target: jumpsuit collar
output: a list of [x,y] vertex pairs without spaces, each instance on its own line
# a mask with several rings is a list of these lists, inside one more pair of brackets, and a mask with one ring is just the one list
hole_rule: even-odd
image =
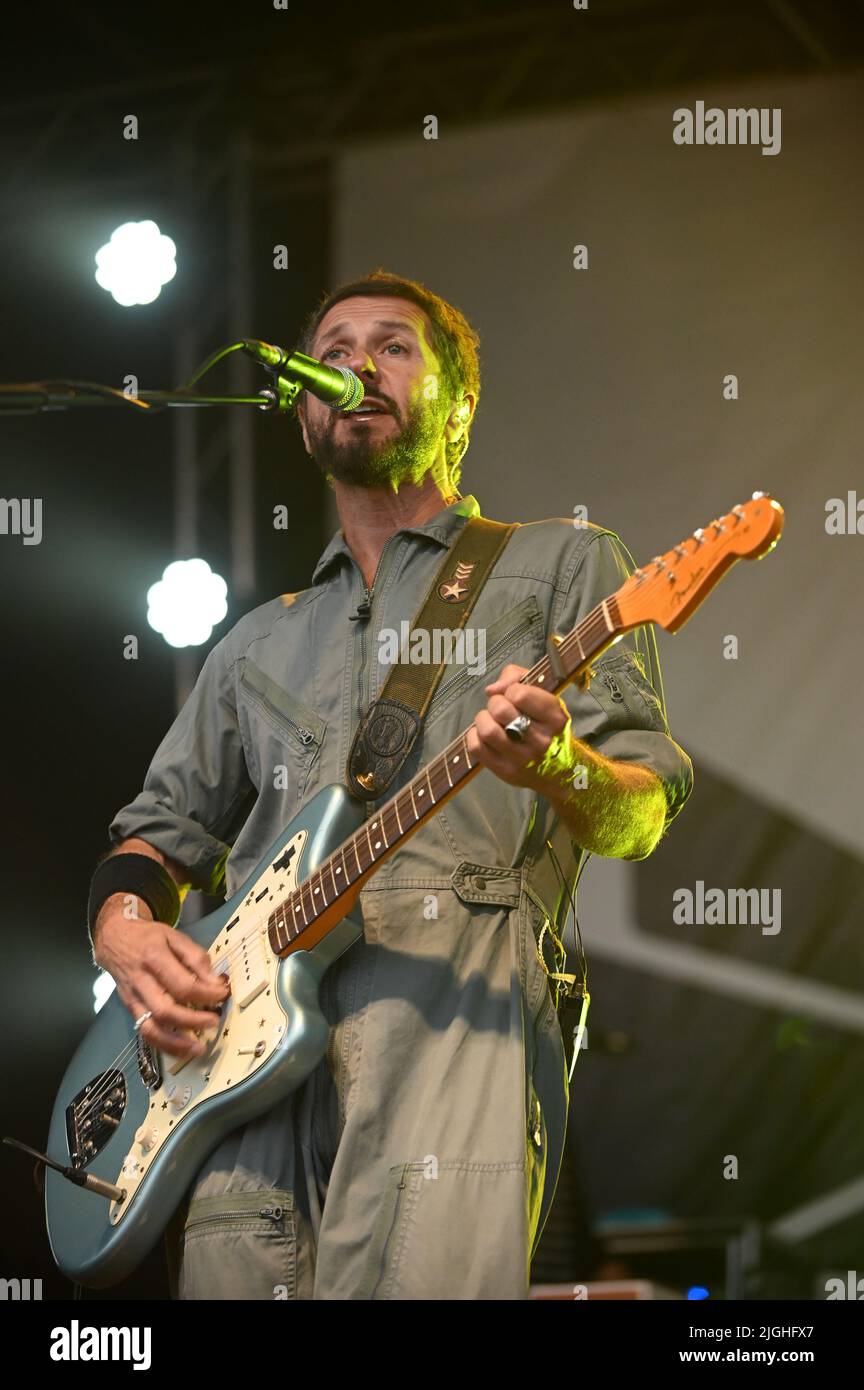
[[[481,515],[479,503],[473,495],[461,497],[420,525],[400,528],[395,534],[408,534],[431,538],[445,548],[451,544],[456,534],[469,518]],[[331,566],[343,558],[354,561],[341,528],[331,539],[318,561],[312,575],[312,583],[317,583]]]

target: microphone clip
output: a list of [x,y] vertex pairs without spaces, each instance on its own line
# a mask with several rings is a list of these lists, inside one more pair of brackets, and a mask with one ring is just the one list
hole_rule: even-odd
[[272,387],[264,388],[258,393],[262,399],[262,403],[259,408],[264,411],[275,411],[279,413],[287,413],[293,410],[300,392],[304,389],[300,382],[290,380],[286,377],[279,374],[278,368],[266,368],[273,383]]

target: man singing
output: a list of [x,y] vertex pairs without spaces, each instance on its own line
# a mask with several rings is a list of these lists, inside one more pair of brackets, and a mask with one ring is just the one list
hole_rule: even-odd
[[[626,580],[634,563],[615,534],[600,527],[550,519],[517,527],[496,559],[468,621],[485,636],[487,669],[445,668],[408,761],[387,793],[391,795],[469,726],[468,750],[485,768],[385,862],[362,890],[355,913],[364,934],[324,976],[320,1001],[330,1029],[326,1054],[304,1084],[269,1112],[231,1132],[208,1157],[187,1194],[179,1191],[174,1293],[186,1299],[519,1299],[527,1296],[530,1259],[551,1199],[563,1152],[568,1078],[553,989],[537,943],[545,922],[560,932],[580,863],[588,853],[639,861],[652,852],[692,791],[692,764],[669,734],[653,630],[642,627],[598,660],[588,689],[571,685],[561,698],[518,680],[544,653],[549,635],[567,632]],[[304,392],[297,409],[306,449],[333,486],[341,524],[302,592],[274,599],[244,617],[209,654],[192,694],[157,751],[142,790],[111,824],[112,856],[130,855],[120,892],[100,893],[97,867],[90,912],[96,962],[115,978],[120,997],[153,1047],[178,1056],[200,1050],[188,1030],[215,1023],[228,989],[204,950],[173,928],[186,890],[235,893],[291,818],[323,786],[342,781],[358,724],[388,679],[378,635],[412,624],[448,551],[479,505],[459,492],[461,467],[479,395],[478,338],[459,311],[416,282],[378,271],[331,294],[307,321],[300,348],[327,364],[352,368],[365,386],[364,414],[336,412]]]

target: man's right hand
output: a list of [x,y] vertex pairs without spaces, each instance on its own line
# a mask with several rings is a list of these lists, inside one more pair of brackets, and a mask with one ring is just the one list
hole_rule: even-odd
[[[223,1003],[230,991],[226,975],[214,973],[207,951],[179,931],[163,923],[127,915],[109,902],[100,914],[95,935],[94,961],[114,978],[119,996],[135,1021],[146,1011],[152,1015],[142,1023],[139,1032],[153,1047],[180,1058],[203,1054],[205,1045],[185,1030],[208,1029],[219,1023],[219,1014],[210,1010]],[[190,1004],[209,1005],[211,1009],[194,1009]]]

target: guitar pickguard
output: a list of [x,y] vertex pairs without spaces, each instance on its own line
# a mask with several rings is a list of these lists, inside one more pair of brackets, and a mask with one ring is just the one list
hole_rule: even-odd
[[228,921],[210,945],[209,954],[215,972],[228,974],[231,988],[217,1027],[195,1032],[207,1048],[202,1055],[189,1058],[175,1057],[148,1047],[153,1081],[147,1113],[114,1181],[127,1194],[122,1202],[111,1202],[110,1224],[119,1225],[148,1169],[189,1115],[204,1104],[245,1082],[267,1062],[284,1037],[289,1020],[280,999],[277,981],[281,962],[269,946],[267,919],[297,884],[297,870],[309,832],[303,829],[288,842],[251,887],[234,916]]

